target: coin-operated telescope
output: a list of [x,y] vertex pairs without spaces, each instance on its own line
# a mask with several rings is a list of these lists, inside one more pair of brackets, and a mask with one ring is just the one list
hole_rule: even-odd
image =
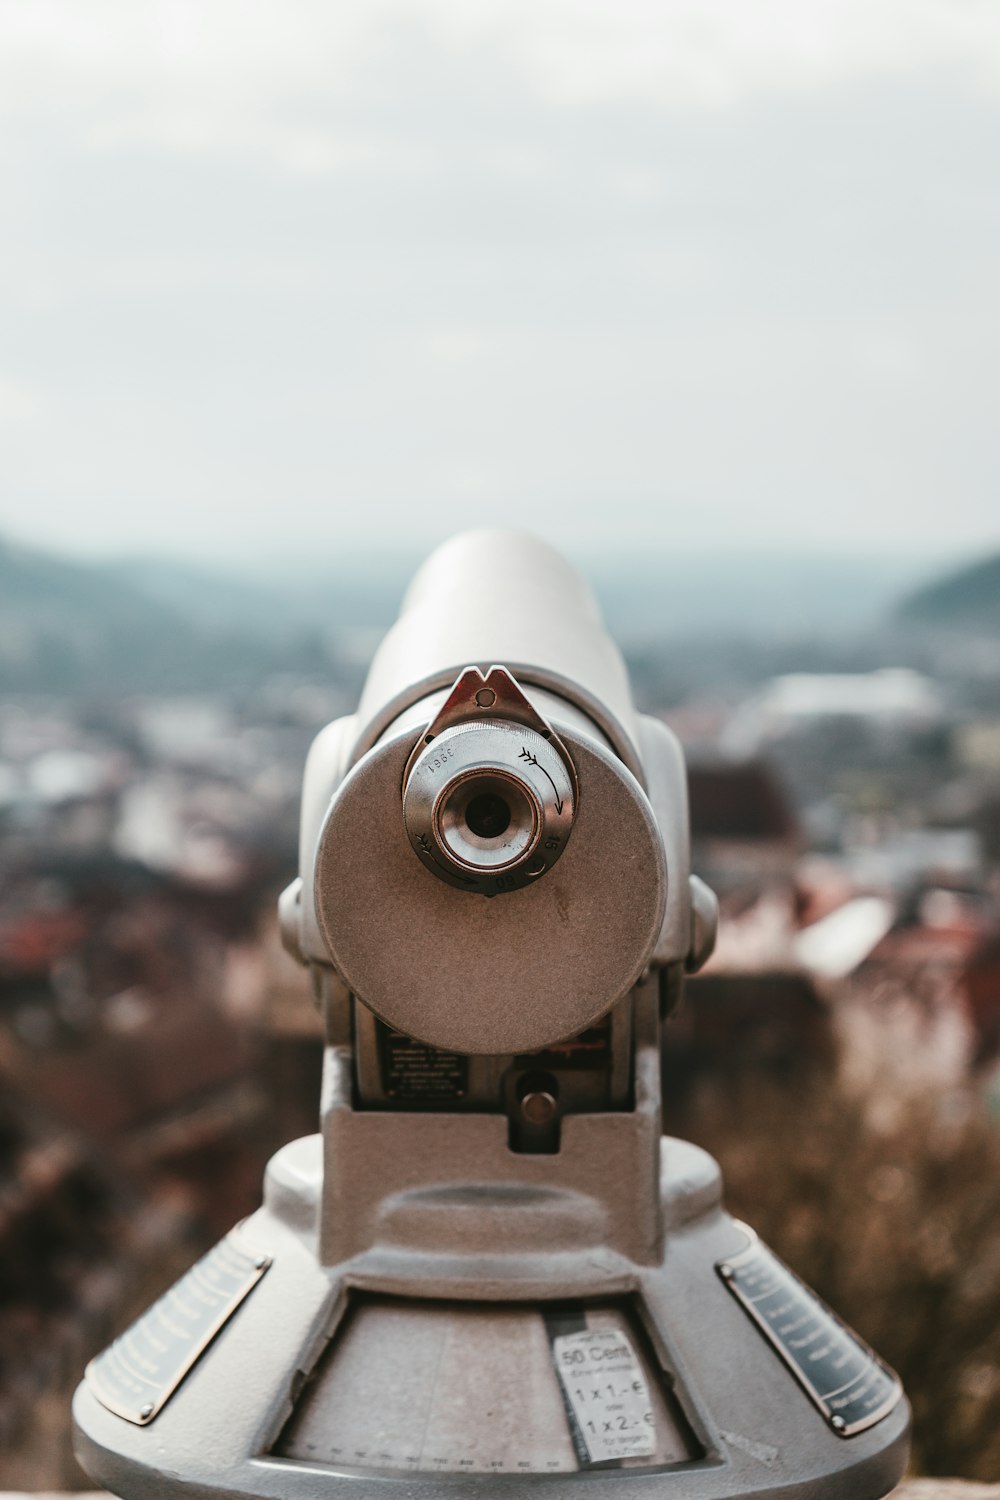
[[480,531],[450,541],[421,569],[373,663],[357,713],[320,733],[305,769],[299,878],[280,901],[284,941],[310,970],[327,1033],[320,1134],[286,1145],[267,1166],[263,1204],[90,1367],[74,1401],[79,1457],[94,1478],[126,1498],[178,1494],[312,1500],[502,1495],[639,1497],[875,1500],[894,1486],[906,1463],[909,1415],[897,1378],[745,1227],[723,1212],[717,1164],[693,1145],[660,1136],[660,1027],[714,940],[716,901],[690,871],[684,769],[678,745],[662,723],[636,715],[622,661],[584,584],[551,549],[520,535]]

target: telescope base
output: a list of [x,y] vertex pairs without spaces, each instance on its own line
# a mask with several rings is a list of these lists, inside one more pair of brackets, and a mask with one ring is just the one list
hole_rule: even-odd
[[595,1245],[568,1250],[540,1243],[533,1250],[462,1258],[384,1243],[340,1266],[319,1265],[316,1234],[322,1167],[318,1136],[286,1146],[269,1168],[265,1207],[239,1227],[90,1368],[73,1401],[78,1457],[96,1481],[129,1500],[177,1495],[292,1500],[366,1500],[374,1486],[385,1500],[500,1495],[547,1500],[613,1490],[615,1500],[879,1500],[901,1479],[908,1453],[909,1410],[895,1377],[721,1206],[718,1167],[707,1154],[684,1142],[664,1140],[662,1196],[666,1250],[661,1264],[640,1265]]

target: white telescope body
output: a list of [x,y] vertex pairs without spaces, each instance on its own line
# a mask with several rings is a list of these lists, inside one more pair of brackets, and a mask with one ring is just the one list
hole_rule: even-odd
[[910,1414],[897,1379],[747,1228],[724,1213],[718,1165],[698,1147],[661,1136],[660,1033],[689,973],[712,952],[715,898],[691,872],[682,752],[664,724],[636,713],[623,661],[585,584],[554,550],[526,536],[486,530],[449,541],[421,568],[373,661],[357,712],[319,734],[304,773],[299,877],[280,898],[283,941],[309,972],[327,1035],[319,1134],[286,1145],[267,1166],[263,1205],[90,1366],[73,1404],[79,1457],[93,1477],[128,1500],[175,1494],[294,1500],[486,1496],[570,1500],[597,1481],[619,1500],[878,1500],[905,1471]]

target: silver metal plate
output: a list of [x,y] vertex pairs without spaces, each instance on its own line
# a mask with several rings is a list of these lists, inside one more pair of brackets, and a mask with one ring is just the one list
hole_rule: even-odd
[[899,1378],[800,1281],[770,1250],[756,1239],[748,1249],[716,1265],[720,1276],[793,1373],[835,1432],[846,1439],[869,1428],[893,1411],[903,1394]]
[[270,1265],[270,1260],[244,1249],[230,1234],[200,1260],[107,1349],[90,1362],[85,1379],[98,1400],[111,1412],[139,1426],[151,1422],[179,1385],[181,1381]]
[[[306,1385],[273,1453],[276,1457],[335,1468],[339,1474],[480,1475],[573,1474],[596,1464],[631,1469],[667,1469],[702,1456],[668,1385],[623,1306],[580,1307],[553,1318],[546,1306],[467,1304],[372,1297],[358,1299]],[[567,1392],[561,1370],[580,1370]],[[565,1353],[580,1354],[579,1360],[559,1358]]]

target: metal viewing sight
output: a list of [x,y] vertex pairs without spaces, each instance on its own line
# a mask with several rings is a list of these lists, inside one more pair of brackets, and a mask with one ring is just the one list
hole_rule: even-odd
[[279,903],[284,943],[308,968],[324,1020],[326,1043],[320,1133],[285,1146],[267,1166],[263,1203],[89,1367],[74,1402],[78,1457],[95,1480],[129,1500],[168,1496],[345,1500],[498,1497],[688,1500],[878,1500],[903,1474],[910,1415],[897,1378],[747,1228],[724,1213],[718,1165],[700,1148],[661,1135],[660,1032],[689,973],[712,951],[717,909],[713,894],[690,872],[685,772],[679,745],[661,722],[636,715],[623,663],[584,584],[555,551],[525,536],[490,530],[456,537],[424,564],[375,657],[356,713],[321,732],[307,761],[302,808],[300,876]]

